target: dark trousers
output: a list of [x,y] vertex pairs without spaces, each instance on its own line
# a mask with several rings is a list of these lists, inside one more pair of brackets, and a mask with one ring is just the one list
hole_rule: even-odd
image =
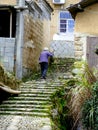
[[48,68],[48,63],[46,62],[42,62],[41,64],[40,62],[41,71],[41,75],[44,79],[46,76],[46,75]]

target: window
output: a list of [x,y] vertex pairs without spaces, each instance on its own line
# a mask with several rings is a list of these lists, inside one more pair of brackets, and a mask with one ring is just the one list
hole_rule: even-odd
[[16,13],[14,11],[12,12],[9,10],[0,10],[0,37],[15,37],[16,27]]
[[73,33],[74,31],[74,22],[73,18],[72,18],[70,13],[67,11],[61,11],[60,14],[60,33]]

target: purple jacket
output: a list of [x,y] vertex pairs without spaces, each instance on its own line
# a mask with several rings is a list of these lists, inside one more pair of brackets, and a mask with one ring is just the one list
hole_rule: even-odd
[[45,50],[41,52],[39,59],[39,63],[44,62],[48,62],[48,58],[49,56],[53,56],[54,55],[50,52]]

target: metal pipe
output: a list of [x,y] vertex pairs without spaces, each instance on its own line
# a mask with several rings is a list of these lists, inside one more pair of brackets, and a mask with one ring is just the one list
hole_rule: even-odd
[[[16,78],[21,79],[22,77],[22,59],[23,51],[24,37],[24,18],[23,13],[24,11],[23,10],[19,10],[18,13],[17,17],[18,15],[18,23],[17,34],[16,49]],[[19,0],[19,5],[17,6],[24,7],[25,3],[25,0]]]
[[10,12],[10,39],[12,36],[12,12]]

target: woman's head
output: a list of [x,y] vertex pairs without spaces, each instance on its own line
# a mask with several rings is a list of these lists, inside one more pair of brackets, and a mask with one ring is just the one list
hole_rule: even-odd
[[47,51],[49,50],[48,47],[43,47],[45,48],[42,50]]

